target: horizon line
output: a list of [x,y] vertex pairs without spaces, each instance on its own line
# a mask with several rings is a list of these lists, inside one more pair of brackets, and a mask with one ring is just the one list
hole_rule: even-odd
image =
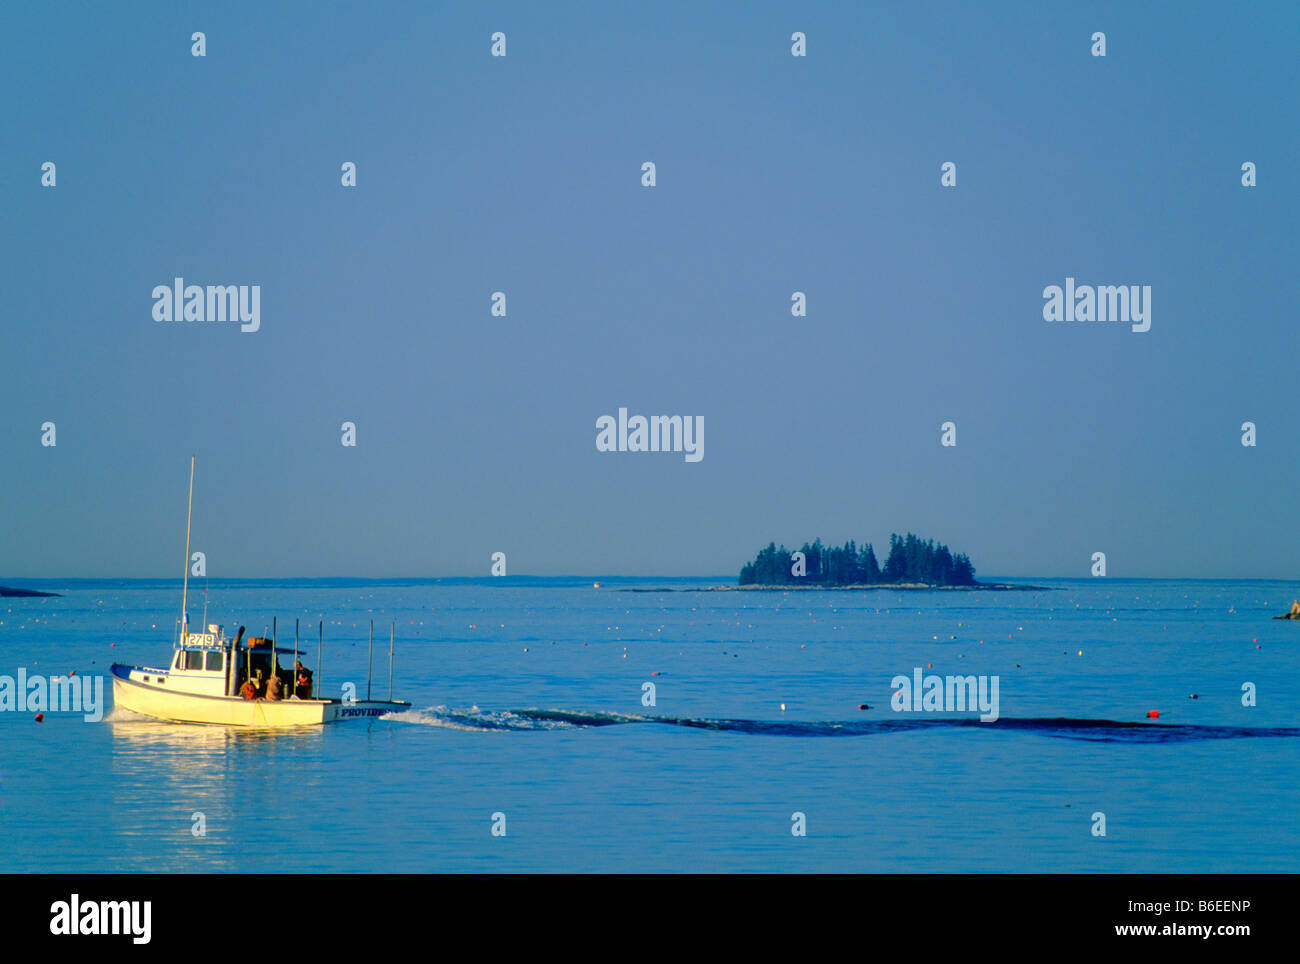
[[[524,579],[641,580],[720,580],[727,585],[740,585],[727,576],[718,574],[706,575],[658,574],[654,575],[595,573],[544,574],[520,573],[506,576],[478,575],[389,575],[379,576],[347,575],[281,575],[201,577],[205,583],[247,581],[274,581],[278,580],[323,581],[351,580],[369,582],[406,581],[475,580],[484,581]],[[976,585],[1001,583],[1005,580],[1031,580],[1120,581],[1129,580],[1172,581],[1176,580],[1199,581],[1253,581],[1300,582],[1300,577],[1274,576],[1236,576],[1214,575],[1155,576],[1143,575],[1119,576],[1035,575],[988,576],[978,580]],[[179,576],[82,576],[0,576],[0,587],[17,588],[9,580],[20,582],[139,581],[181,581]],[[881,583],[870,586],[884,588],[894,584]]]

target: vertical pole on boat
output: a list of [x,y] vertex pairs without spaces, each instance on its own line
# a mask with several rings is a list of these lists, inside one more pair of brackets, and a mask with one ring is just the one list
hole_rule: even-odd
[[393,655],[395,632],[395,621],[390,627],[389,675],[389,688],[388,701],[392,702],[393,661]]
[[371,697],[371,685],[373,661],[373,619],[370,622],[370,639],[369,646],[368,669],[367,702]]
[[323,664],[322,661],[323,639],[323,620],[321,620],[318,627],[318,655],[317,668],[315,676],[315,683],[313,689],[313,697],[317,697],[321,691],[323,675],[322,677]]
[[[272,658],[270,672],[271,675],[278,675],[278,664],[276,640],[277,632],[277,617],[273,617],[273,622],[271,640],[271,652]],[[268,674],[268,684],[270,677]]]
[[190,546],[192,507],[192,497],[194,470],[194,456],[192,456],[187,513],[187,526],[184,575],[183,580],[182,621],[182,629],[181,640],[184,647],[188,633],[187,604],[188,575],[190,567]]
[[299,642],[299,626],[300,618],[295,618],[295,635],[294,666],[292,676],[291,693],[296,695],[298,672],[297,670]]

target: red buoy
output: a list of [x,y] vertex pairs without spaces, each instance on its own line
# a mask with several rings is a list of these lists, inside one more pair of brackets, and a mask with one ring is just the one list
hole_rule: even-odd
[[859,704],[858,709],[861,710],[866,710],[870,708],[869,705],[864,703],[865,704]]
[[1152,719],[1159,717],[1159,712],[1156,710],[1151,710],[1146,713],[1147,718]]
[[35,721],[39,723],[43,722],[44,717],[43,713],[39,712],[35,715]]

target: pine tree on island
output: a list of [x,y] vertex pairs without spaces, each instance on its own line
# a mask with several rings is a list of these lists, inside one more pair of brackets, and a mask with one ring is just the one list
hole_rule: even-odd
[[841,547],[823,546],[820,538],[793,551],[771,543],[741,569],[738,584],[765,586],[803,585],[843,586],[912,585],[944,587],[977,585],[974,568],[968,556],[962,553],[953,554],[947,546],[909,534],[905,536],[891,535],[889,550],[882,568],[870,542],[859,548],[852,539]]

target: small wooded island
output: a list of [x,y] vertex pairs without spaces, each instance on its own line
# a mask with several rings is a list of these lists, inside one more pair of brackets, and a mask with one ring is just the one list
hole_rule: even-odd
[[891,534],[889,550],[882,567],[871,544],[866,542],[860,549],[852,539],[840,547],[822,545],[820,538],[793,551],[771,543],[739,571],[738,588],[797,588],[1016,589],[1034,589],[1039,587],[1002,585],[976,582],[974,567],[966,553],[953,553],[946,545],[909,534],[905,536]]

